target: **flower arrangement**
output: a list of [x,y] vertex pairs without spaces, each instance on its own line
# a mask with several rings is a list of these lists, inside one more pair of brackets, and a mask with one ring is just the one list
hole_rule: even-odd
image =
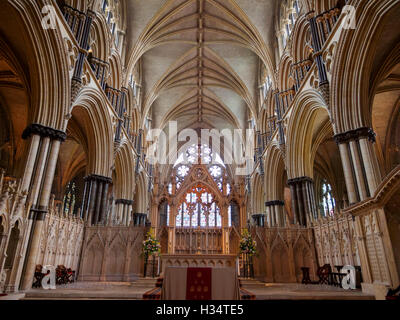
[[242,237],[240,241],[240,253],[243,254],[247,254],[250,256],[256,255],[257,254],[256,243],[252,238],[252,237],[246,228],[244,230],[242,233]]
[[149,256],[153,255],[160,252],[161,248],[161,246],[159,240],[156,239],[151,232],[148,232],[147,237],[147,239],[143,241],[143,251],[144,255]]

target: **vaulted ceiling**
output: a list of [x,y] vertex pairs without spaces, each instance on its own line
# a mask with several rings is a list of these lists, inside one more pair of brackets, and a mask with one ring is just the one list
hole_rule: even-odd
[[257,115],[260,69],[263,64],[271,73],[274,68],[274,19],[275,7],[279,1],[271,0],[131,0],[127,2],[128,9],[128,28],[126,37],[128,44],[128,69],[140,64],[141,71],[143,100],[142,113],[152,119],[152,127],[164,129],[170,120],[178,121],[178,129],[189,128],[246,128],[248,119]]

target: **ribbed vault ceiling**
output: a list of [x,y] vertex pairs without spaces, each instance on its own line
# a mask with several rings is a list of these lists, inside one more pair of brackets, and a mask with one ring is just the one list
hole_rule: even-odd
[[129,49],[128,64],[130,69],[140,63],[142,72],[143,114],[152,118],[152,128],[164,128],[170,120],[178,121],[178,129],[189,128],[246,128],[246,123],[251,114],[257,115],[257,99],[260,64],[264,64],[269,70],[273,70],[273,20],[276,1],[272,0],[145,0],[130,0],[128,4],[128,26],[127,37]]

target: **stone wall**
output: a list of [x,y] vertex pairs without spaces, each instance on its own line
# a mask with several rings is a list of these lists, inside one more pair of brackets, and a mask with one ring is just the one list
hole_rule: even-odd
[[84,227],[83,220],[76,216],[63,214],[59,208],[61,208],[54,205],[54,197],[50,202],[49,213],[46,217],[42,231],[40,245],[40,250],[37,264],[58,266],[59,265],[63,265],[68,268],[75,270],[78,268],[82,244]]
[[317,267],[317,261],[315,253],[313,234],[313,230],[309,228],[303,228],[295,226],[291,226],[287,228],[276,228],[258,227],[252,228],[253,237],[256,241],[258,254],[254,259],[254,272],[256,278],[269,282],[285,283],[294,282],[301,282],[302,278],[302,267],[306,267],[310,268],[311,279],[315,279]]
[[5,175],[5,170],[0,168],[0,292],[14,292],[17,288],[17,284],[19,280],[18,270],[22,269],[22,264],[24,257],[24,238],[27,234],[28,226],[27,212],[23,204],[25,201],[27,194],[21,191],[21,181]]
[[78,279],[84,281],[131,281],[137,278],[143,274],[143,259],[141,255],[142,245],[146,231],[145,227],[123,226],[96,226],[92,227],[87,227],[83,243],[82,258],[80,265]]
[[325,264],[330,264],[332,267],[337,266],[351,265],[356,266],[360,266],[360,261],[358,251],[357,240],[354,223],[352,216],[348,214],[339,213],[332,217],[323,218],[316,220],[313,224],[314,234],[319,266],[323,266]]

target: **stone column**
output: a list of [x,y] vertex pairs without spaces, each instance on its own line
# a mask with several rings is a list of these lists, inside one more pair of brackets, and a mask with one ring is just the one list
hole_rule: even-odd
[[375,138],[375,134],[372,129],[364,127],[335,135],[335,139],[341,151],[342,160],[345,171],[346,185],[350,201],[353,205],[348,209],[349,213],[355,216],[354,224],[363,279],[362,287],[364,292],[375,294],[377,297],[381,297],[381,290],[386,291],[386,286],[397,286],[399,279],[396,267],[392,244],[388,230],[386,213],[384,207],[370,207],[372,206],[361,207],[354,205],[358,202],[374,197],[376,190],[382,179],[380,170],[374,148]]
[[97,181],[93,179],[90,183],[90,191],[91,191],[89,199],[88,197],[88,201],[87,205],[88,209],[87,219],[88,225],[92,225],[92,221],[94,214],[96,201],[97,191]]
[[106,215],[108,208],[108,194],[109,186],[112,182],[111,178],[98,175],[92,174],[84,178],[85,182],[85,196],[83,200],[82,209],[82,213],[84,220],[88,222],[89,225],[106,224]]
[[103,193],[104,182],[99,179],[97,182],[98,184],[98,188],[96,198],[95,208],[94,215],[92,221],[92,225],[96,225],[99,223],[101,206],[102,201],[102,197]]
[[170,218],[168,230],[168,254],[174,254],[175,252],[175,226],[176,222],[177,208],[176,204],[172,204],[170,208]]
[[101,204],[100,221],[98,221],[102,224],[106,225],[106,216],[108,209],[108,204],[107,206],[108,201],[108,197],[109,183],[104,183],[103,187],[103,191],[101,199]]
[[318,70],[320,82],[320,86],[327,82],[327,80],[326,69],[321,56],[320,52],[322,48],[323,44],[322,44],[319,36],[318,31],[316,20],[314,16],[314,12],[313,11],[308,14],[308,16],[312,39],[312,45],[316,55],[315,59],[316,59]]
[[134,203],[134,201],[133,200],[123,199],[117,199],[116,201],[116,205],[118,206],[121,222],[124,226],[129,226],[131,220],[130,213],[132,207]]
[[78,94],[82,85],[82,77],[84,62],[88,54],[87,49],[88,51],[88,44],[90,32],[91,27],[93,19],[96,15],[96,13],[88,9],[83,27],[82,33],[79,39],[76,40],[79,42],[79,51],[77,59],[75,65],[75,67],[72,79],[72,100],[74,101]]
[[308,177],[301,177],[288,180],[288,184],[290,187],[292,198],[292,202],[293,210],[295,218],[295,224],[298,224],[302,226],[310,226],[317,216],[314,191],[313,180]]
[[223,249],[223,254],[229,254],[230,251],[229,240],[230,229],[228,223],[228,205],[230,204],[224,203],[226,204],[222,204],[221,208],[222,224],[222,229],[223,235],[222,233]]
[[280,146],[286,145],[285,144],[285,138],[284,131],[282,123],[282,114],[280,105],[279,92],[278,90],[275,94],[276,109],[278,129],[279,131],[279,142]]
[[158,228],[159,226],[160,214],[158,210],[158,204],[156,203],[152,203],[151,208],[151,212],[150,216],[151,224],[153,228]]
[[334,139],[338,145],[340,150],[348,194],[350,204],[353,204],[366,198],[372,196],[381,180],[381,176],[378,165],[376,155],[373,149],[373,144],[375,141],[375,134],[372,129],[364,127],[335,135]]
[[265,205],[267,209],[267,217],[269,222],[269,226],[272,227],[283,227],[285,226],[284,207],[284,202],[280,200],[272,200],[274,201],[269,201],[265,202]]
[[[22,247],[22,257],[26,249],[25,261],[23,268],[23,279],[21,285],[21,290],[26,290],[31,288],[33,280],[33,276],[37,260],[39,250],[41,233],[44,221],[48,210],[48,206],[61,142],[65,141],[66,135],[64,132],[37,124],[32,124],[23,132],[23,138],[26,139],[33,135],[40,135],[40,141],[38,144],[38,138],[34,137],[32,139],[33,147],[41,143],[40,151],[37,155],[37,160],[33,161],[34,152],[28,156],[28,167],[26,171],[34,174],[34,178],[30,194],[29,200],[32,204],[29,216],[28,230],[26,231],[27,238],[25,238],[26,247]],[[36,161],[35,174],[30,166]],[[30,179],[27,177],[24,179],[27,186]],[[15,277],[19,278],[19,274]],[[21,266],[14,266],[18,268]]]
[[239,205],[240,206],[239,211],[240,209],[240,229],[246,228],[247,224],[247,211],[246,204],[243,200]]

